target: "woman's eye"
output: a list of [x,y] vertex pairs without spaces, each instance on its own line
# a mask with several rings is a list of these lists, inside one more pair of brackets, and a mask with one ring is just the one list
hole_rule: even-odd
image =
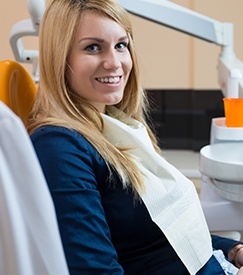
[[98,45],[94,44],[90,45],[85,48],[86,51],[93,52],[97,52],[100,48]]
[[122,51],[123,50],[127,49],[128,45],[128,43],[124,42],[120,42],[122,43],[118,43],[116,46],[117,49]]

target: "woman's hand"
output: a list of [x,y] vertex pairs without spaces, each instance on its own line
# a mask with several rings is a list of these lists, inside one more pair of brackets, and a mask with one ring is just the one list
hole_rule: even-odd
[[[229,260],[237,267],[240,268],[243,266],[243,244],[238,244],[234,246],[230,251],[228,255]],[[243,270],[242,269],[236,274],[243,274]]]
[[240,268],[236,275],[243,275],[243,267],[241,268]]
[[237,263],[237,267],[239,267],[239,268],[243,266],[243,245],[241,245],[241,247],[238,251],[236,255],[235,263],[236,262]]

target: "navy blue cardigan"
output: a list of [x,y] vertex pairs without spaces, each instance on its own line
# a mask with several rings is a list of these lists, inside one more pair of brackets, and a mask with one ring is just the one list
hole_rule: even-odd
[[[189,274],[185,267],[161,231],[151,219],[145,206],[142,202],[134,200],[131,190],[124,190],[116,173],[111,177],[103,159],[92,145],[81,135],[75,131],[55,126],[45,126],[32,133],[31,138],[49,187],[55,206],[60,232],[69,269],[71,275],[88,275],[101,274],[108,275],[135,274],[144,275],[175,274],[180,275]],[[201,275],[225,274],[213,256],[204,267],[197,273]],[[226,255],[235,242],[230,240],[213,236],[213,247],[223,249]]]

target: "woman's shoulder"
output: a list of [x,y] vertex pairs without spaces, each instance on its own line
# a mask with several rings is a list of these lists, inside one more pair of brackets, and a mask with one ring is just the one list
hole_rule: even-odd
[[82,135],[75,130],[67,128],[60,126],[42,126],[32,133],[30,137],[35,149],[38,153],[43,152],[50,154],[60,155],[67,152],[72,153],[77,152],[91,158],[96,158],[100,160],[101,156],[90,142]]
[[87,139],[82,135],[75,130],[61,126],[55,126],[50,125],[46,126],[43,126],[34,131],[30,136],[31,139],[33,143],[43,142],[47,142],[51,143],[52,142],[57,145],[61,145],[65,142],[66,143],[73,143],[71,144],[81,143],[83,147],[84,146],[88,145],[89,143]]
[[109,172],[106,162],[92,144],[87,141],[81,134],[74,130],[58,126],[45,126],[38,129],[30,136],[38,158],[49,184],[52,184],[52,188],[59,188],[61,183],[65,186],[70,179],[75,179],[72,181],[74,185],[79,182],[78,186],[97,186],[99,184],[105,183]]
[[61,126],[48,125],[46,126],[42,126],[35,130],[31,135],[31,139],[35,139],[41,137],[50,137],[58,135],[59,136],[68,136],[76,138],[84,138],[83,136],[76,131],[72,129]]
[[82,135],[75,130],[59,126],[44,126],[39,128],[31,134],[30,138],[40,161],[43,165],[47,163],[55,163],[55,165],[59,165],[60,161],[63,163],[69,163],[72,161],[77,164],[79,162],[81,166],[88,165],[93,168],[100,167],[106,167],[104,159],[102,157],[93,145]]

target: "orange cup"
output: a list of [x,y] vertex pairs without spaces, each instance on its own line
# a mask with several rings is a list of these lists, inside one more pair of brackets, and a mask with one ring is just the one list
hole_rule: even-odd
[[223,98],[224,105],[224,109],[226,125],[228,127],[243,127],[243,98]]

